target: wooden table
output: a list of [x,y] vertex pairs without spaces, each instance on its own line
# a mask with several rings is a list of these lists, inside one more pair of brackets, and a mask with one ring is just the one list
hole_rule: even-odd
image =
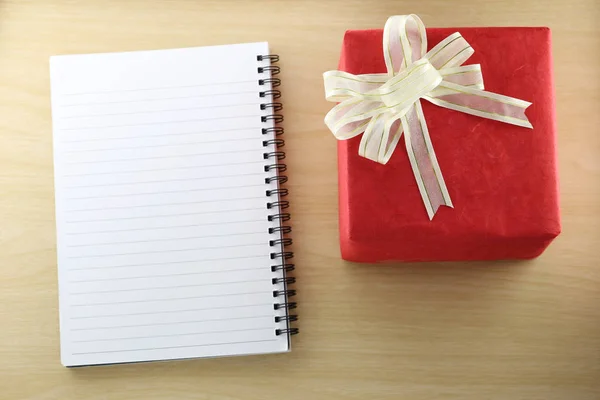
[[[8,0],[0,2],[0,399],[8,399],[314,399],[600,399],[600,81],[600,3],[595,0],[415,1],[216,1],[212,2],[149,0],[129,1]],[[295,338],[292,354],[70,369],[60,366],[59,355],[48,56],[55,54],[136,50],[220,44],[268,40],[273,52],[281,55],[287,145],[299,295],[300,335]],[[388,15],[418,13],[428,26],[546,25],[553,28],[559,135],[563,233],[541,258],[531,262],[410,264],[384,267],[345,264],[339,257],[337,228],[336,142],[321,121],[331,105],[323,99],[321,72],[336,67],[343,33],[346,28],[382,27]]]

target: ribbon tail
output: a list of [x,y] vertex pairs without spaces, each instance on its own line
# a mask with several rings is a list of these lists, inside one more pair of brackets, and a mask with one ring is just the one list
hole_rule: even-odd
[[515,98],[481,90],[474,87],[468,87],[450,82],[444,81],[432,92],[423,98],[438,106],[484,118],[490,119],[510,124],[528,128],[534,128],[525,114],[525,110],[531,105],[531,103]]
[[444,205],[449,207],[453,207],[453,205],[440,169],[431,141],[421,106],[420,102],[418,101],[413,104],[408,111],[401,119],[405,137],[405,142],[410,163],[424,204],[428,215],[431,221],[440,206]]

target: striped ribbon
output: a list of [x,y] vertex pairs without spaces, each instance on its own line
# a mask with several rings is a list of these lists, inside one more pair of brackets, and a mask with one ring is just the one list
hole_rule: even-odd
[[475,51],[458,32],[449,36],[428,52],[425,26],[417,15],[391,16],[386,23],[383,36],[383,49],[387,73],[355,75],[340,71],[329,71],[324,73],[324,83],[327,101],[340,102],[325,116],[325,123],[338,140],[349,139],[363,133],[359,148],[359,155],[383,164],[388,162],[403,133],[410,163],[429,218],[433,218],[440,205],[453,206],[433,148],[419,99],[424,99],[438,106],[473,115],[523,127],[533,128],[525,115],[525,110],[531,103],[522,100],[485,91],[480,65],[462,65]]

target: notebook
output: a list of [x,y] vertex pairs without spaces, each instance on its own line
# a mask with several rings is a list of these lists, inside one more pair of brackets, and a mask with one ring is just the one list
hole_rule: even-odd
[[283,146],[279,97],[277,56],[270,54],[267,42],[221,46],[117,53],[55,56],[50,59],[54,160],[61,359],[64,366],[72,366],[285,352],[290,350],[290,336],[298,331],[289,324],[297,318],[288,311],[296,306],[287,299],[296,293],[287,287],[295,281],[287,273],[295,267],[287,261],[293,256],[285,247],[291,244],[286,199]]

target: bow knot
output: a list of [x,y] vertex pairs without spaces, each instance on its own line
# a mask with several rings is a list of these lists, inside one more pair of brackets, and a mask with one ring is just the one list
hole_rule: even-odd
[[374,92],[379,92],[381,96],[381,100],[387,107],[386,111],[396,114],[399,114],[403,112],[420,98],[426,95],[439,86],[443,79],[441,75],[428,59],[422,58],[391,78],[378,89]]
[[355,75],[340,71],[329,71],[324,73],[324,83],[327,101],[340,102],[325,116],[325,123],[338,140],[349,139],[363,133],[359,148],[359,155],[383,164],[388,162],[403,134],[410,163],[430,220],[441,205],[453,206],[436,158],[419,99],[424,99],[438,106],[473,115],[524,127],[533,128],[525,115],[525,109],[531,104],[522,100],[485,91],[480,65],[461,65],[475,52],[459,32],[449,36],[427,52],[427,39],[424,25],[417,15],[391,16],[386,23],[383,36],[383,50],[387,73]]

